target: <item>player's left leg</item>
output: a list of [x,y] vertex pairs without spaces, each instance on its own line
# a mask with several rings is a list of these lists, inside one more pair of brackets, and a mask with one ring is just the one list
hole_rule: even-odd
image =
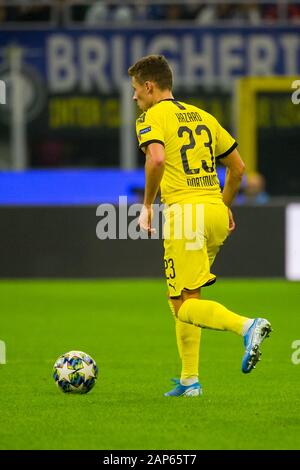
[[[180,380],[176,382],[177,387],[165,395],[170,396],[187,396],[191,390],[193,396],[200,394],[201,389],[198,381],[199,367],[199,355],[201,335],[201,329],[197,326],[180,321],[175,314],[179,309],[182,303],[181,294],[185,285],[189,286],[194,283],[199,286],[214,280],[215,276],[209,273],[209,262],[206,249],[201,250],[199,255],[199,243],[194,243],[194,249],[187,250],[187,245],[192,240],[181,237],[175,237],[176,232],[175,228],[182,226],[185,220],[185,206],[176,205],[170,210],[165,213],[169,225],[170,233],[170,237],[165,237],[164,243],[165,253],[164,257],[166,276],[169,293],[169,304],[175,319],[176,337],[179,354],[182,362],[182,366]],[[200,295],[200,288],[190,293],[190,297],[199,299]],[[195,221],[194,217],[196,213],[195,212],[187,214]],[[192,389],[184,388],[192,386]],[[197,387],[196,392],[193,387]],[[193,229],[196,229],[195,223]]]
[[[171,232],[170,237],[165,237],[164,244],[165,255],[164,260],[166,277],[168,288],[169,305],[175,321],[176,338],[178,350],[182,365],[180,379],[175,380],[176,384],[184,387],[188,384],[198,383],[199,353],[201,334],[201,329],[192,325],[182,322],[175,316],[175,307],[177,310],[180,301],[182,280],[181,278],[182,266],[185,266],[185,252],[184,241],[175,237],[173,231],[176,224],[182,224],[181,218],[182,214],[180,206],[177,206],[166,212],[166,220],[168,220]],[[179,396],[177,387],[166,396]],[[192,394],[199,394],[199,389],[195,391],[193,387]],[[184,395],[187,390],[180,390],[180,395]]]
[[[201,328],[180,321],[175,314],[175,310],[177,311],[180,307],[182,303],[181,296],[176,298],[169,298],[169,304],[175,319],[176,336],[178,349],[182,364],[181,376],[180,379],[173,379],[176,386],[164,395],[167,396],[198,396],[202,394],[202,388],[199,382],[198,376],[199,364],[199,356],[201,333]],[[199,299],[200,293],[200,289],[190,294]]]
[[180,381],[182,385],[189,385],[197,381],[198,381],[199,359],[199,355],[201,335],[201,328],[180,321],[175,314],[174,304],[180,303],[180,299],[169,299],[169,304],[175,320],[176,337],[179,355],[182,362]]

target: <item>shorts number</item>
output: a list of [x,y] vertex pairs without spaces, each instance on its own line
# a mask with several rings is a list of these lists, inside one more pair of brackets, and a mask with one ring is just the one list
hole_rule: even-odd
[[[190,140],[189,144],[183,145],[180,150],[184,172],[189,175],[196,174],[200,173],[200,168],[191,169],[188,162],[187,155],[187,150],[195,148],[196,142],[192,130],[186,126],[181,126],[178,130],[178,136],[182,137],[185,132],[189,134],[189,138]],[[202,166],[201,164],[202,169],[208,173],[212,173],[214,170],[214,158],[212,146],[212,135],[210,130],[207,126],[203,125],[198,125],[195,130],[196,135],[201,135],[202,131],[206,132],[208,137],[208,141],[204,143],[204,146],[208,148],[210,152],[211,161],[211,165],[209,166],[206,160],[201,160]]]
[[172,258],[166,259],[165,257],[164,262],[165,269],[166,275],[166,279],[174,279],[176,275],[175,271],[174,262]]

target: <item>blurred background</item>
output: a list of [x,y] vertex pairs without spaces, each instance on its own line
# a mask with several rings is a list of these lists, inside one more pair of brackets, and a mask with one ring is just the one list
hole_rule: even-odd
[[[237,221],[237,230],[226,244],[215,268],[217,274],[233,277],[286,277],[293,280],[300,279],[300,157],[300,1],[275,0],[248,1],[142,0],[44,0],[0,0],[0,79],[5,83],[6,99],[0,106],[0,180],[1,250],[0,277],[9,277],[127,277],[163,275],[162,245],[160,240],[127,240],[122,236],[117,240],[99,240],[96,236],[97,217],[95,208],[102,203],[113,203],[119,212],[119,195],[126,196],[129,203],[141,202],[144,179],[143,171],[144,157],[138,152],[134,124],[138,112],[132,100],[132,90],[127,75],[127,68],[143,55],[164,53],[174,70],[176,99],[190,102],[212,113],[237,139],[247,170],[234,210]],[[224,167],[219,167],[219,179],[224,184]]]

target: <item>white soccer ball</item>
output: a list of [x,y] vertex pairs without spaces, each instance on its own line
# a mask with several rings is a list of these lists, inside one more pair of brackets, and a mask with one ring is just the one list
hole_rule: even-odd
[[66,393],[81,393],[81,394],[89,392],[94,386],[97,380],[98,374],[98,369],[96,363],[92,357],[84,352],[80,351],[69,351],[58,358],[54,364],[53,377],[59,389]]

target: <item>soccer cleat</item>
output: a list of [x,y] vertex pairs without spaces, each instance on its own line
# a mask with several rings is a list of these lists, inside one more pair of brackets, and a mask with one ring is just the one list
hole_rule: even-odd
[[266,319],[260,318],[256,318],[253,322],[248,331],[244,337],[244,341],[245,351],[242,362],[242,373],[248,373],[255,368],[256,363],[260,361],[261,352],[260,352],[259,348],[265,338],[269,336],[272,330],[271,325]]
[[171,396],[175,397],[186,396],[184,397],[198,396],[202,395],[202,388],[200,383],[199,382],[195,382],[194,384],[186,386],[182,385],[181,384],[179,379],[172,379],[173,381],[176,385],[176,387],[170,391],[165,393],[164,396]]

